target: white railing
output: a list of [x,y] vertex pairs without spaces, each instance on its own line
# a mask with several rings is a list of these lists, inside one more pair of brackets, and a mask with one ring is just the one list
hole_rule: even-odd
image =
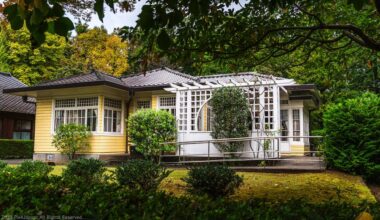
[[[317,139],[322,139],[322,136],[263,136],[259,137],[254,137],[232,138],[216,139],[206,140],[192,141],[170,142],[160,143],[166,145],[176,145],[176,154],[166,155],[163,151],[160,155],[160,163],[163,158],[178,158],[177,162],[170,162],[180,164],[191,163],[200,163],[238,161],[263,161],[296,160],[298,159],[285,158],[281,158],[280,145],[280,140],[284,138],[293,139],[291,138],[308,139],[314,138]],[[211,144],[225,143],[227,142],[249,142],[251,150],[247,151],[243,151],[231,152],[223,151],[217,154],[213,154],[210,152]],[[186,145],[195,145],[198,144],[207,144],[207,153],[188,153],[184,155],[181,154],[181,148]],[[309,153],[314,156],[323,154],[323,151],[312,151],[293,151],[289,152],[290,154],[305,153]],[[259,150],[254,150],[251,144],[254,142],[259,145],[263,145],[264,141],[268,140],[270,141],[270,148],[268,149],[263,146],[259,146],[257,149]],[[252,157],[233,157],[237,154],[244,155],[252,154]],[[186,160],[186,158],[199,158],[199,160]],[[313,162],[320,161],[320,159],[316,160],[306,160],[309,162]],[[204,158],[207,157],[207,160]]]

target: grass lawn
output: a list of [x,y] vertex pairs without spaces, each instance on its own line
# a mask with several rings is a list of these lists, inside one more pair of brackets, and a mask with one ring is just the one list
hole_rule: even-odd
[[[354,176],[338,172],[330,172],[317,173],[286,174],[274,173],[238,172],[244,179],[244,183],[232,197],[232,199],[243,200],[251,198],[265,198],[272,202],[279,201],[284,201],[290,199],[305,199],[314,203],[322,203],[329,200],[344,201],[356,204],[366,201],[373,203],[377,201],[370,190],[365,184],[359,176]],[[168,193],[172,193],[177,196],[186,195],[186,183],[180,179],[186,176],[188,171],[184,169],[175,169],[161,184],[160,188]],[[60,175],[65,166],[55,166],[51,174]],[[108,168],[111,170],[115,168]]]

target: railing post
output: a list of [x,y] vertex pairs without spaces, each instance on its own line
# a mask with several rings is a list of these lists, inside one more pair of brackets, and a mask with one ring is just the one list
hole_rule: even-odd
[[178,157],[178,162],[181,162],[181,158],[180,160],[181,154],[181,145],[179,142],[178,147],[178,152],[179,150]]
[[[210,139],[208,142],[208,161],[210,160]],[[209,163],[210,162],[208,162],[208,163]]]

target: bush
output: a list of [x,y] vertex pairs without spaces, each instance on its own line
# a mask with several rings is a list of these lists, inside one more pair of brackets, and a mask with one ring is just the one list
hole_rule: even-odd
[[167,170],[159,165],[149,160],[130,160],[121,166],[117,167],[115,172],[117,181],[121,185],[129,187],[131,189],[136,189],[146,191],[155,191],[163,179],[167,177],[171,172]]
[[130,117],[128,121],[128,133],[132,143],[136,145],[136,150],[141,153],[146,157],[155,157],[159,156],[161,151],[175,151],[175,145],[161,145],[161,143],[175,141],[176,139],[176,121],[173,115],[166,111],[160,110],[144,109],[138,111],[132,115]]
[[241,185],[243,181],[242,177],[238,176],[234,171],[223,165],[202,165],[204,166],[195,167],[191,168],[188,175],[184,180],[189,186],[189,192],[196,194],[206,194],[213,198],[231,195]]
[[3,161],[0,161],[0,169],[2,169],[6,167],[7,167],[7,163]]
[[45,176],[49,174],[53,169],[53,168],[41,161],[33,161],[27,160],[20,164],[16,169],[18,172],[32,175]]
[[33,148],[34,142],[31,140],[18,140],[4,139],[0,139],[0,159],[31,159],[33,156]]
[[97,182],[102,182],[103,178],[103,176],[106,170],[104,162],[96,159],[91,158],[89,159],[79,158],[81,159],[70,161],[68,164],[66,169],[64,169],[62,175],[65,180],[71,180],[75,179],[85,183],[89,184]]
[[340,170],[355,174],[363,175],[368,180],[380,182],[380,97],[374,94],[367,93],[354,99],[351,99],[329,106],[323,116],[324,122],[324,131],[325,136],[324,145],[324,152],[329,166]]
[[73,124],[65,124],[67,125],[62,125],[57,129],[56,133],[53,138],[52,144],[62,153],[68,155],[70,160],[74,159],[75,155],[77,152],[85,150],[89,145],[88,140],[90,136],[90,132],[89,132],[87,127],[83,125]]
[[[249,125],[250,111],[249,107],[248,102],[244,93],[240,88],[232,87],[226,87],[215,90],[212,97],[210,101],[210,105],[212,108],[213,115],[212,130],[211,136],[215,139],[232,138],[247,137],[249,130]],[[244,145],[242,142],[231,142],[227,143],[218,143],[217,146],[221,151],[230,152],[234,152]]]

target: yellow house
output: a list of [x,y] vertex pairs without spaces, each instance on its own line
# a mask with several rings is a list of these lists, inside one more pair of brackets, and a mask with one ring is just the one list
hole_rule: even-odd
[[[143,73],[118,78],[99,72],[94,72],[46,82],[30,87],[6,89],[4,92],[25,97],[36,97],[36,113],[34,159],[59,162],[66,160],[66,156],[60,154],[51,142],[56,129],[60,124],[75,123],[86,125],[92,133],[89,150],[80,153],[85,156],[103,159],[108,159],[127,156],[129,152],[126,122],[128,115],[142,108],[151,108],[169,111],[177,118],[178,141],[205,140],[210,139],[212,112],[207,103],[211,96],[214,89],[224,86],[238,86],[247,91],[247,100],[252,108],[252,136],[263,135],[264,126],[275,135],[283,137],[278,147],[282,153],[301,152],[309,147],[309,140],[297,136],[309,136],[309,110],[316,107],[318,103],[315,86],[311,85],[298,85],[293,80],[254,73],[227,74],[202,77],[196,77],[166,68],[162,68]],[[205,148],[201,146],[193,146],[183,147],[179,153],[188,155],[204,152]],[[212,152],[218,154],[217,148],[213,147]]]

